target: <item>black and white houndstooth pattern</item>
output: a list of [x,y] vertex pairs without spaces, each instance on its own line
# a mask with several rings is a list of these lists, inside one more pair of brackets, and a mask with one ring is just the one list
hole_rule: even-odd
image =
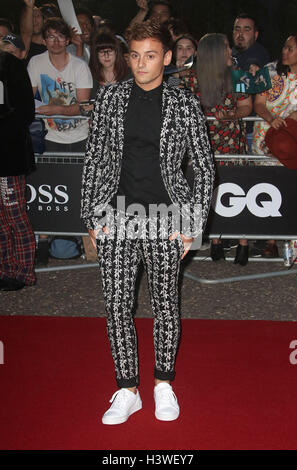
[[[205,118],[201,110],[199,99],[187,91],[172,87],[164,83],[162,99],[162,123],[160,141],[160,163],[163,180],[172,203],[176,205],[184,216],[189,218],[193,235],[201,233],[201,227],[205,225],[210,205],[214,178],[214,167],[213,158],[206,129]],[[92,122],[89,134],[82,180],[82,195],[81,216],[87,228],[92,229],[100,227],[100,214],[110,202],[117,191],[120,178],[124,141],[124,120],[134,79],[107,87],[101,87],[97,95]],[[194,186],[192,192],[182,172],[181,165],[186,152],[192,162],[194,177]],[[199,224],[194,226],[194,213],[196,205],[201,205],[201,215]]]

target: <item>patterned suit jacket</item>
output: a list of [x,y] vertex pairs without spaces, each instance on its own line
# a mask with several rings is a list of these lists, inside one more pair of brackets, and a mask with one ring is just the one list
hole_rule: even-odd
[[[208,215],[211,200],[214,178],[214,162],[206,128],[205,118],[201,110],[199,99],[187,91],[172,87],[164,83],[162,99],[162,120],[160,140],[160,161],[161,173],[166,189],[173,204],[179,208],[184,216],[190,217],[192,232],[197,235],[202,230],[192,224],[195,207],[200,204],[203,227]],[[120,179],[124,140],[124,120],[134,79],[129,80],[107,87],[100,88],[95,103],[92,122],[89,133],[82,179],[82,193],[81,216],[87,228],[95,229],[101,226],[99,213],[105,209],[117,191]],[[186,152],[192,162],[194,174],[194,183],[192,191],[189,186],[181,168]]]

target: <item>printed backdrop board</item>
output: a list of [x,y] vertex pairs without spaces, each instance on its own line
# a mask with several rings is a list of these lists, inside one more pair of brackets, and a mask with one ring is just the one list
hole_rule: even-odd
[[[297,171],[287,169],[283,167],[253,166],[219,166],[217,173],[214,195],[206,230],[208,234],[237,235],[288,235],[297,236]],[[27,178],[27,206],[30,219],[35,231],[43,232],[68,233],[83,233],[87,232],[80,218],[80,197],[82,164],[39,163],[36,171]]]

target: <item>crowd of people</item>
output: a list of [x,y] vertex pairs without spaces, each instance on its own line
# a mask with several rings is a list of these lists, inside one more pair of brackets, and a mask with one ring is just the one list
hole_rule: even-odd
[[[292,35],[285,41],[280,59],[272,63],[266,49],[257,41],[259,32],[255,19],[247,14],[239,14],[234,21],[232,49],[225,34],[213,33],[200,37],[189,30],[183,19],[173,17],[170,1],[164,0],[157,1],[137,0],[138,12],[131,21],[130,26],[151,19],[163,24],[168,28],[172,42],[172,61],[165,69],[164,78],[170,86],[185,89],[199,97],[204,114],[214,119],[208,121],[208,131],[213,154],[251,154],[274,155],[287,167],[296,169],[297,124],[297,35]],[[37,8],[34,0],[23,0],[19,34],[15,33],[14,25],[6,18],[0,18],[0,42],[1,64],[12,62],[11,68],[20,68],[20,61],[26,66],[31,84],[31,92],[25,94],[40,101],[35,113],[47,116],[46,123],[45,151],[85,151],[89,128],[89,120],[72,117],[79,115],[91,115],[93,104],[99,89],[131,78],[130,56],[125,34],[119,35],[111,21],[92,13],[85,8],[75,9],[81,32],[67,25],[56,4],[46,3]],[[0,247],[1,253],[0,286],[1,290],[13,290],[35,283],[34,262],[35,240],[32,236],[26,238],[26,243],[30,245],[30,256],[24,256],[14,240],[22,237],[25,206],[20,203],[20,221],[17,227],[16,217],[12,229],[2,229]],[[232,70],[239,69],[254,74],[267,65],[269,70],[272,87],[254,97],[244,93],[235,93],[232,81]],[[7,195],[13,193],[17,199],[17,190],[9,189],[8,178],[18,178],[32,170],[31,166],[6,168],[2,160],[0,167],[1,195],[0,200],[1,227],[7,226],[9,202]],[[234,263],[246,265],[251,254],[278,257],[277,247],[274,239],[250,251],[246,238],[238,241]],[[230,248],[230,242],[214,239],[211,246],[211,256],[214,262],[224,258],[226,250]],[[49,253],[49,236],[40,236],[38,244],[38,260],[47,265]],[[256,114],[264,120],[259,122],[244,124],[241,119]],[[11,155],[14,137],[8,133],[3,142],[7,143],[7,154]],[[230,164],[246,164],[247,160],[241,159],[233,160]],[[27,127],[35,116],[28,117],[24,121]],[[25,154],[28,161],[32,156],[32,149]],[[11,121],[15,135],[17,131],[15,122]],[[54,117],[58,115],[67,116],[67,119]],[[15,246],[14,253],[12,247],[8,252],[7,246]],[[191,181],[191,167],[187,171]],[[7,59],[7,54],[16,58]],[[6,267],[18,265],[16,269]]]

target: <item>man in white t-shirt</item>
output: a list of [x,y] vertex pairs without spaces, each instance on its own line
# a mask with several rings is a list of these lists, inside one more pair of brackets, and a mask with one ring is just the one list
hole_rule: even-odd
[[[42,54],[32,57],[28,66],[28,70],[34,93],[38,90],[43,103],[35,112],[49,116],[58,115],[74,116],[80,114],[79,103],[89,99],[93,83],[91,72],[87,64],[82,60],[68,53],[66,49],[70,39],[70,29],[62,18],[51,18],[46,21],[42,32],[48,50]],[[88,120],[79,119],[50,118],[45,121],[48,132],[46,136],[46,150],[83,151],[88,133]]]

